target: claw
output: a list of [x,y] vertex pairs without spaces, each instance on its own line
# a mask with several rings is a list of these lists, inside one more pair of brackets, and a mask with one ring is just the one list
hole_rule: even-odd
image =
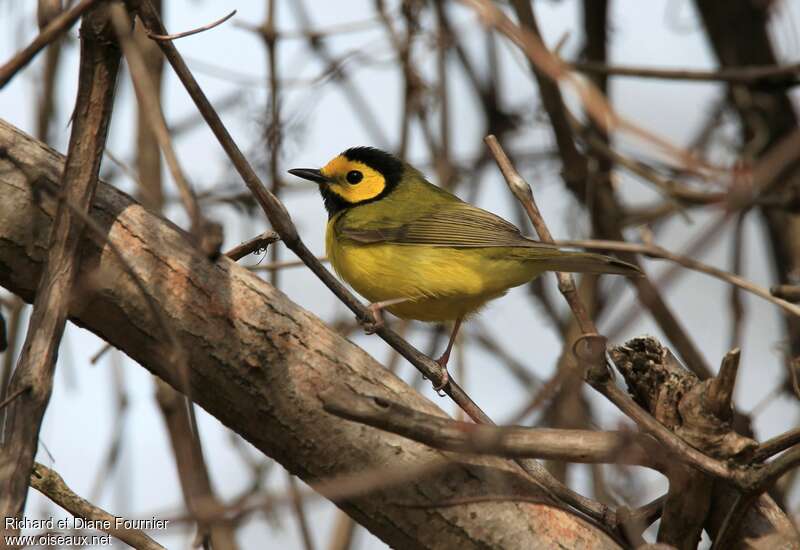
[[381,304],[377,303],[368,305],[368,310],[373,317],[373,321],[367,321],[359,320],[360,324],[362,324],[366,334],[373,334],[386,325],[383,316]]
[[435,362],[442,368],[443,372],[441,384],[438,385],[434,384],[433,387],[434,391],[441,397],[445,396],[443,389],[449,384],[450,380],[449,373],[447,369],[447,363],[448,357],[443,356],[436,360]]
[[370,312],[373,318],[373,322],[358,319],[358,322],[363,326],[366,333],[368,334],[372,334],[384,327],[383,309],[393,305],[408,301],[408,298],[399,298],[395,299],[387,300],[370,304],[367,308]]

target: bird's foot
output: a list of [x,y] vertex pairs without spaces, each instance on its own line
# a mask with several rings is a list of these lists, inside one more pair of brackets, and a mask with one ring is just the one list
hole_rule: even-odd
[[373,320],[365,320],[359,319],[359,322],[362,326],[366,334],[373,334],[385,326],[385,321],[383,315],[382,309],[384,306],[380,303],[373,303],[368,306],[368,310]]
[[450,382],[450,378],[449,373],[447,369],[447,365],[449,358],[449,354],[446,353],[434,361],[442,368],[442,379],[439,385],[433,383],[433,388],[436,393],[441,397],[445,396],[443,390]]
[[410,300],[407,298],[398,298],[372,303],[367,308],[371,314],[372,320],[368,320],[358,319],[358,322],[363,326],[366,333],[369,334],[373,334],[385,326],[382,309],[408,301]]

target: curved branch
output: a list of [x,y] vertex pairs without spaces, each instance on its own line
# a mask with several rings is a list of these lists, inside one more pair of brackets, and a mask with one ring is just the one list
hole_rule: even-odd
[[421,412],[384,398],[360,395],[340,386],[336,386],[320,394],[324,409],[332,414],[406,437],[438,449],[457,452],[491,454],[506,457],[518,457],[586,463],[613,463],[643,466],[659,470],[663,467],[650,457],[658,454],[658,445],[654,440],[636,433],[566,429],[487,426],[453,420]]
[[140,529],[126,528],[117,527],[121,518],[111,514],[79,496],[70,489],[58,473],[38,463],[35,463],[30,477],[30,485],[49,499],[69,512],[74,516],[93,521],[96,526],[109,526],[102,531],[137,549],[142,550],[164,550],[164,548]]

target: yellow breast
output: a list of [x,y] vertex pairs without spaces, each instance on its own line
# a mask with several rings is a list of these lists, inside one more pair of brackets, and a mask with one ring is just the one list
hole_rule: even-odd
[[326,235],[327,254],[336,272],[361,295],[372,303],[406,297],[409,301],[386,308],[398,317],[433,322],[449,321],[474,312],[487,302],[503,294],[510,288],[527,282],[538,274],[537,268],[530,263],[504,257],[503,249],[466,249],[381,243],[365,244],[337,238],[333,224],[329,222]]

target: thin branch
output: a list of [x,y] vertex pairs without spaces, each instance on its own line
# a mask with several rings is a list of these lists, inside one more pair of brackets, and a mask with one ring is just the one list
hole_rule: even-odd
[[36,37],[31,43],[0,68],[0,90],[14,77],[17,72],[31,61],[42,49],[55,40],[70,27],[94,4],[97,0],[82,0],[68,10],[63,12],[49,23]]
[[793,303],[800,303],[800,286],[796,285],[786,285],[777,285],[770,287],[770,293],[774,296]]
[[139,550],[165,550],[164,548],[140,529],[118,527],[128,521],[117,515],[113,515],[75,494],[66,484],[58,473],[38,463],[34,463],[29,482],[32,487],[76,517],[91,520],[98,529]]
[[[283,138],[283,129],[281,123],[281,101],[277,47],[278,42],[275,36],[276,22],[277,0],[267,0],[267,17],[261,29],[262,38],[266,48],[269,89],[269,103],[268,107],[269,119],[265,125],[264,138],[269,149],[268,174],[271,181],[270,191],[278,198],[282,187],[278,169],[279,156]],[[274,246],[269,252],[271,262],[275,263],[280,260],[280,247]],[[280,271],[274,270],[269,273],[270,283],[278,288]]]
[[800,444],[793,446],[784,453],[780,455],[773,461],[767,464],[759,477],[755,488],[752,492],[756,496],[765,491],[782,476],[800,465]]
[[289,488],[289,494],[291,499],[293,512],[297,521],[303,543],[304,550],[314,550],[315,546],[310,532],[308,519],[298,487],[296,479],[291,473],[287,472],[287,480]]
[[800,63],[786,65],[764,66],[743,66],[710,71],[678,69],[658,69],[650,67],[622,66],[617,66],[588,61],[576,61],[569,64],[572,69],[586,73],[611,76],[621,76],[652,79],[723,82],[743,84],[764,84],[784,86],[789,86],[797,84],[800,73]]
[[[276,39],[301,39],[305,40],[314,39],[335,35],[361,32],[369,30],[378,24],[378,18],[374,16],[358,20],[330,25],[325,27],[316,26],[312,29],[304,30],[273,31]],[[261,26],[236,21],[234,25],[255,33],[262,32]]]
[[179,379],[183,381],[181,390],[185,393],[189,392],[187,367],[185,363],[185,353],[171,324],[156,303],[154,298],[148,291],[142,279],[136,272],[116,243],[109,239],[107,234],[99,224],[87,214],[79,210],[76,205],[67,199],[63,194],[63,190],[50,186],[49,182],[39,181],[40,188],[54,195],[60,203],[65,205],[76,217],[80,218],[87,231],[93,233],[100,242],[107,246],[118,260],[123,270],[130,278],[144,299],[150,314],[159,325],[169,345],[167,346],[169,350],[167,363],[177,365]]
[[[46,48],[36,109],[36,137],[46,142],[50,142],[50,129],[57,109],[56,95],[59,81],[58,74],[62,63],[64,46],[66,37],[62,34],[50,43]],[[60,0],[38,0],[37,5],[37,21],[40,31],[44,30],[57,16],[63,12],[65,7]]]
[[17,389],[4,399],[0,404],[0,411],[1,411],[24,393],[29,391],[33,388],[30,386],[24,386]]
[[[668,452],[707,474],[729,481],[739,486],[746,486],[753,481],[753,474],[740,471],[719,460],[710,457],[690,445],[667,428],[643,409],[626,393],[615,385],[605,364],[599,365],[587,360],[590,366],[587,375],[587,381],[640,427],[645,432],[656,438]],[[532,194],[529,186],[513,168],[497,142],[489,135],[486,140],[497,160],[512,191],[523,200],[532,203],[527,194]],[[529,204],[527,209],[535,226],[545,225],[534,204]],[[544,242],[554,243],[548,230],[545,226],[540,236]],[[605,350],[604,338],[600,347],[600,341],[594,342],[601,351]],[[584,331],[588,337],[592,334]]]
[[[271,271],[289,268],[306,267],[307,265],[303,260],[285,260],[278,262],[273,262],[247,266],[247,269],[254,271]],[[327,263],[329,260],[324,256],[318,256],[317,260],[322,263]]]
[[605,432],[584,430],[486,426],[454,420],[417,411],[383,398],[360,395],[348,389],[333,387],[320,394],[324,409],[332,414],[406,437],[438,449],[455,452],[491,454],[506,457],[521,457],[584,463],[613,463],[643,466],[662,471],[665,466],[652,458],[660,456],[655,441],[646,436],[622,432]]
[[148,122],[151,130],[163,153],[168,167],[178,189],[183,204],[191,223],[191,232],[195,238],[196,243],[208,257],[217,257],[222,240],[212,236],[216,232],[204,218],[198,204],[196,195],[178,160],[160,104],[157,90],[148,71],[143,55],[131,34],[131,21],[122,5],[116,4],[111,7],[111,19],[128,65],[140,107]]
[[[462,0],[462,2],[472,7],[485,23],[505,35],[519,47],[536,67],[537,79],[541,73],[556,83],[566,83],[576,92],[586,112],[599,127],[609,133],[613,130],[621,130],[648,142],[680,162],[688,170],[703,175],[703,170],[712,169],[709,165],[699,160],[690,152],[674,145],[665,139],[636,125],[614,111],[600,92],[591,82],[577,78],[560,58],[548,51],[533,29],[523,28],[516,24],[495,4],[486,0]],[[517,10],[525,10],[530,15],[530,7],[528,3],[515,0],[514,5]]]
[[89,361],[91,365],[95,365],[105,354],[113,348],[110,343],[104,343],[100,349],[91,356]]
[[[488,135],[485,140],[501,171],[509,188],[525,209],[537,233],[542,241],[549,244],[553,244],[554,240],[542,217],[533,197],[532,191],[529,184],[522,178],[513,166],[494,135]],[[597,333],[596,327],[579,297],[571,273],[556,272],[559,288],[567,301],[583,333]]]
[[163,34],[155,34],[148,31],[147,36],[153,40],[158,41],[170,41],[204,32],[214,28],[224,23],[236,14],[238,10],[233,10],[232,12],[216,21],[195,29],[179,33],[162,35]]
[[[4,446],[0,450],[0,515],[8,518],[21,517],[26,500],[28,481],[36,452],[41,423],[51,395],[58,350],[64,330],[73,286],[80,264],[78,248],[85,224],[80,218],[89,208],[94,195],[112,111],[115,86],[120,57],[113,35],[106,30],[108,18],[105,4],[97,4],[84,16],[81,26],[81,47],[77,97],[67,159],[62,176],[62,189],[66,200],[58,204],[53,228],[50,235],[46,266],[40,280],[25,342],[10,384],[10,392],[16,392],[20,388],[31,388],[24,398],[14,401],[7,411]],[[75,212],[67,206],[68,202],[75,205]],[[59,16],[51,25],[64,20]],[[6,532],[4,526],[0,526],[0,532]]]
[[[593,151],[598,153],[613,161],[644,180],[652,183],[667,197],[685,204],[700,205],[717,204],[723,202],[727,198],[727,193],[703,191],[696,190],[672,179],[663,177],[652,168],[643,163],[627,157],[619,153],[602,140],[583,131],[583,138],[591,146]],[[577,124],[577,121],[570,117],[571,120]]]
[[706,274],[742,289],[778,306],[788,313],[800,317],[800,306],[774,296],[768,289],[724,270],[710,266],[692,258],[671,252],[658,245],[633,243],[608,240],[563,240],[556,243],[561,246],[571,246],[584,248],[636,253],[645,255],[652,258],[666,259],[694,271]]
[[732,402],[734,389],[737,376],[741,352],[739,348],[735,348],[727,353],[724,358],[718,374],[710,380],[707,390],[706,399],[708,410],[715,416],[723,420],[730,420],[733,411]]
[[792,430],[763,442],[759,446],[755,451],[752,458],[754,462],[761,462],[772,456],[781,452],[799,443],[800,443],[800,428],[796,428]]
[[[235,261],[237,261],[250,254],[264,251],[272,244],[281,239],[274,231],[265,231],[265,232],[236,246],[223,254]],[[300,265],[304,265],[301,261]]]

